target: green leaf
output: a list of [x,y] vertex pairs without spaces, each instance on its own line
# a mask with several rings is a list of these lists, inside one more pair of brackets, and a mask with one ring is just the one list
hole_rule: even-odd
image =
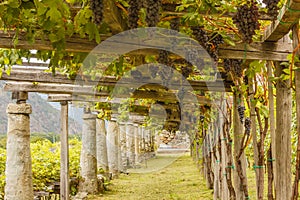
[[50,8],[47,13],[46,16],[48,18],[52,21],[57,22],[61,22],[62,16],[60,12],[54,7],[55,8]]

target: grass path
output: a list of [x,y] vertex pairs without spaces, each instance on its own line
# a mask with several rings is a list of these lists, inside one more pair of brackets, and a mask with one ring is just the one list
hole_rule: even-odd
[[[131,173],[128,175],[122,174],[119,179],[113,180],[111,185],[109,187],[109,191],[106,191],[103,195],[91,197],[88,199],[99,200],[171,200],[208,200],[212,199],[212,190],[207,189],[203,178],[190,157],[185,155],[178,158],[177,159],[171,156],[159,156],[156,158],[152,159],[147,162],[147,168],[143,168],[147,173],[138,173],[143,171],[143,169],[138,169],[135,173]],[[166,167],[161,169],[161,165]]]

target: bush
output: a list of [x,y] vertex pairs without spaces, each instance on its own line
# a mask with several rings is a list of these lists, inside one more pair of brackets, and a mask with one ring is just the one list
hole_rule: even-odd
[[[60,181],[60,142],[53,143],[48,140],[38,140],[31,144],[32,167],[33,179],[34,191],[49,191],[48,187],[51,183]],[[79,178],[79,167],[81,146],[81,142],[76,139],[69,140],[69,154],[70,162],[69,160],[70,172],[70,178]],[[3,199],[4,194],[5,176],[5,172],[6,152],[4,148],[0,148],[0,199]],[[75,194],[77,192],[77,188],[72,188],[72,194]]]

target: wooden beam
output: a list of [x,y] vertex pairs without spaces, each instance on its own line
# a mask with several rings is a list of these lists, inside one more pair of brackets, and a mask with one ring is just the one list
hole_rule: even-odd
[[[61,84],[72,84],[78,87],[81,85],[86,86],[114,86],[117,84],[121,87],[137,87],[140,85],[146,85],[145,88],[150,88],[157,87],[161,82],[160,80],[156,80],[149,77],[144,77],[138,81],[134,79],[130,78],[124,78],[120,81],[115,78],[117,77],[111,76],[99,77],[95,79],[95,80],[88,76],[83,76],[84,80],[79,76],[76,77],[76,80],[69,79],[66,75],[64,75],[57,73],[55,75],[43,71],[35,70],[12,70],[9,76],[5,73],[2,74],[1,80],[4,80],[20,82],[33,82],[38,83]],[[231,86],[234,84],[230,81],[223,81],[219,79],[216,81],[189,81],[189,84],[180,85],[180,81],[174,80],[170,82],[170,86],[177,88],[181,86],[186,87],[191,87],[195,90],[200,91],[210,91],[231,92]],[[147,84],[150,82],[152,84]]]
[[295,23],[298,23],[298,20],[300,16],[300,1],[298,0],[289,0],[282,8],[279,12],[278,19],[272,22],[272,24],[267,27],[264,34],[262,38],[262,42],[263,41],[275,42],[279,40],[284,36],[289,33],[289,32]]
[[51,94],[51,93],[58,94],[70,94],[87,95],[104,96],[108,96],[111,95],[107,92],[100,92],[94,91],[94,88],[90,86],[69,85],[67,84],[58,84],[40,83],[34,84],[36,83],[24,82],[7,82],[4,86],[4,90],[7,91],[18,91],[31,92],[35,92]]
[[[237,44],[234,48],[231,46],[225,44],[220,46],[220,50],[219,54],[220,58],[244,58],[252,60],[255,59],[261,59],[270,58],[267,56],[271,56],[272,60],[281,61],[287,61],[286,56],[293,51],[292,45],[279,43],[255,43],[250,45],[251,49],[248,49],[249,45],[246,45],[246,52],[244,44]],[[24,33],[19,33],[19,41],[17,45],[14,45],[13,40],[14,32],[8,34],[6,33],[0,32],[0,48],[10,48],[25,49],[48,50],[53,50],[52,46],[49,40],[45,39],[44,41],[36,39],[34,44],[32,44],[27,41]],[[113,41],[107,43],[105,50],[109,49],[117,54],[119,50],[129,49],[129,47],[135,47],[140,50],[136,51],[128,52],[127,55],[141,55],[158,54],[158,51],[153,49],[164,46],[166,44],[147,42],[149,43],[138,43],[141,41],[136,41],[137,43],[127,43],[125,39],[122,41],[118,41],[114,43]],[[66,38],[66,51],[71,52],[79,52],[90,53],[98,44],[93,41],[88,41],[87,39],[83,39],[76,37],[71,38]],[[108,37],[106,36],[101,36],[102,40]],[[269,47],[274,47],[271,51]],[[120,49],[121,46],[124,49]]]
[[[74,102],[78,101],[79,102],[98,102],[116,104],[122,104],[125,99],[121,98],[117,98],[109,99],[106,97],[100,97],[100,98],[88,96],[83,96],[64,94],[49,94],[48,97],[48,101],[51,102],[71,101]],[[211,105],[212,103],[212,101],[206,97],[204,96],[197,96],[198,103],[202,105]],[[155,103],[161,105],[165,108],[170,108],[168,109],[177,108],[178,106],[178,104],[171,103],[169,104],[161,104],[158,102]],[[141,105],[136,101],[132,104],[135,105]]]

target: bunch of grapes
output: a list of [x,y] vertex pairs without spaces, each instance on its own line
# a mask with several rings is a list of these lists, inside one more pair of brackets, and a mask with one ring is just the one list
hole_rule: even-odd
[[227,72],[231,71],[231,60],[229,59],[224,59],[223,62],[225,72]]
[[193,72],[192,65],[188,62],[186,60],[185,65],[182,65],[181,68],[181,72],[182,76],[186,78],[190,76],[189,75]]
[[242,60],[237,59],[233,59],[231,60],[232,64],[232,70],[236,77],[240,78],[241,76],[242,78],[243,73],[243,69],[241,65],[242,64]]
[[208,36],[207,32],[202,28],[204,27],[192,27],[192,32],[195,38],[200,44],[203,48],[204,47],[211,57],[216,61],[218,60],[218,51],[219,45],[224,43],[223,37],[219,34],[215,33],[210,36]]
[[149,68],[151,75],[152,78],[155,78],[157,75],[157,73],[159,69],[159,67],[155,65],[151,65]]
[[103,9],[104,7],[103,0],[90,0],[90,9],[92,10],[94,17],[94,23],[98,25],[100,25],[103,19]]
[[233,73],[235,77],[240,78],[243,76],[243,69],[241,65],[242,64],[242,60],[238,59],[224,59],[223,63],[224,67],[224,70],[227,72],[231,71]]
[[248,135],[250,135],[251,125],[251,120],[248,116],[246,119],[245,117],[245,121],[244,125],[245,129],[245,133]]
[[171,78],[172,80],[173,75],[173,71],[171,67],[167,66],[162,66],[159,72],[159,74],[162,79],[162,81],[163,85],[168,86],[170,83]]
[[128,17],[128,24],[130,29],[133,29],[138,27],[139,13],[139,11],[141,7],[141,2],[138,0],[129,0]]
[[177,31],[179,31],[180,23],[180,18],[174,18],[171,20],[170,27],[171,29]]
[[146,18],[145,20],[149,27],[155,27],[159,21],[159,17],[160,17],[159,13],[161,5],[161,0],[147,0],[146,14]]
[[184,87],[181,87],[178,92],[177,95],[180,101],[181,103],[183,99],[186,92],[185,93]]
[[279,0],[263,0],[263,2],[266,6],[267,10],[268,8],[267,14],[273,18],[273,19],[277,19],[276,18],[278,14],[279,7],[278,6]]
[[158,62],[162,64],[167,65],[169,64],[169,52],[165,50],[161,50],[159,51]]
[[209,37],[207,33],[203,28],[204,27],[194,26],[196,27],[191,27],[192,31],[192,33],[195,38],[200,44],[202,47],[206,48],[207,46],[208,40],[209,42]]
[[240,105],[237,107],[239,116],[241,123],[243,123],[244,118],[245,108],[246,107]]
[[251,1],[238,7],[237,11],[233,17],[233,21],[234,23],[237,27],[239,31],[242,36],[243,41],[247,43],[251,43],[253,35],[255,35],[255,30],[257,30],[260,28],[260,24],[258,21],[259,13],[257,5],[257,3],[252,0]]
[[244,84],[247,85],[249,84],[249,81],[248,76],[244,76],[243,79]]

